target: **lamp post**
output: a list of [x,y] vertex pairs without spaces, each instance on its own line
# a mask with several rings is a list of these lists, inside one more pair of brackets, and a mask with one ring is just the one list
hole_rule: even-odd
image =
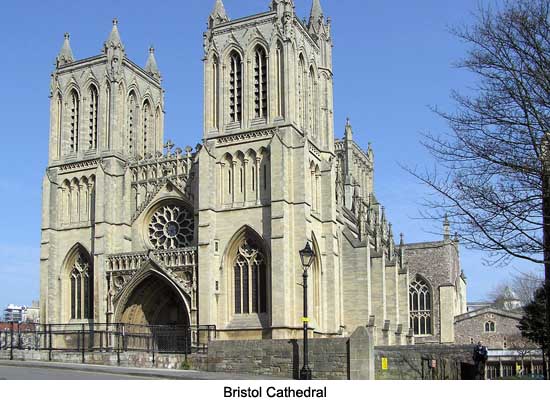
[[315,257],[315,253],[311,248],[309,242],[307,242],[305,248],[299,252],[303,269],[303,319],[302,317],[304,337],[303,338],[303,348],[304,364],[300,372],[300,380],[312,380],[312,375],[311,370],[308,365],[308,324],[309,320],[308,316],[307,295],[307,286],[308,270],[312,263]]

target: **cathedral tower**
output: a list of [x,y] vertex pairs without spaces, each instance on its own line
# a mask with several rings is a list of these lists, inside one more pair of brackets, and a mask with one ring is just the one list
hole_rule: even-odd
[[92,320],[105,322],[107,285],[104,265],[106,254],[122,251],[130,245],[131,198],[130,183],[125,173],[129,162],[160,153],[163,142],[163,93],[160,74],[151,48],[145,70],[141,68],[127,57],[118,29],[116,18],[100,55],[80,60],[74,58],[69,37],[66,33],[51,80],[51,116],[48,166],[43,183],[43,204],[41,258],[41,314],[43,323],[61,323]]
[[293,0],[272,0],[268,12],[231,20],[221,0],[216,0],[207,22],[208,28],[204,35],[204,146],[199,155],[199,252],[201,293],[200,298],[200,323],[216,323],[222,337],[291,337],[301,328],[302,290],[299,285],[302,272],[298,251],[310,241],[318,257],[312,268],[309,300],[312,311],[310,325],[318,335],[337,334],[342,324],[341,278],[337,246],[334,187],[336,170],[334,164],[332,45],[330,22],[325,19],[319,1],[313,2],[308,25],[296,16]]

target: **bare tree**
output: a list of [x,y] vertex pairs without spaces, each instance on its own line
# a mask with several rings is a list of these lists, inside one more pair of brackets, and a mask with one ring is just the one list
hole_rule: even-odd
[[507,288],[513,292],[521,304],[522,307],[533,301],[535,291],[544,285],[544,279],[536,275],[529,273],[519,272],[511,276],[510,280],[498,284],[488,293],[489,300],[500,307],[508,297],[507,292]]
[[[453,33],[470,46],[470,50],[458,66],[475,74],[478,78],[477,84],[467,96],[454,91],[452,95],[458,110],[450,113],[433,108],[449,125],[451,132],[443,135],[426,135],[423,143],[439,163],[434,171],[407,170],[434,191],[434,198],[429,201],[426,217],[440,220],[448,213],[450,221],[458,231],[461,240],[468,246],[491,252],[495,263],[505,263],[511,258],[523,259],[545,267],[545,285],[550,295],[550,68],[550,0],[515,0],[505,2],[498,8],[480,8],[473,26],[455,29]],[[547,325],[550,330],[550,309],[548,309]]]

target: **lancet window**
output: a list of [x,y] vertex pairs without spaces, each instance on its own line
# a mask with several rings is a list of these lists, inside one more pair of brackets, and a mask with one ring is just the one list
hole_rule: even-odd
[[242,70],[241,57],[237,52],[233,52],[230,57],[230,66],[229,89],[229,102],[230,122],[240,122],[242,119]]
[[92,150],[97,148],[98,128],[98,104],[99,106],[98,97],[98,92],[97,88],[91,84],[89,92],[89,119],[88,126],[89,133],[88,144],[88,149]]
[[74,153],[78,152],[79,132],[79,118],[80,102],[78,93],[74,89],[70,96],[70,103],[69,107],[70,109],[69,113],[70,119],[70,152]]
[[268,86],[267,81],[267,59],[265,50],[261,47],[258,47],[255,52],[254,67],[254,82],[255,116],[257,118],[267,118],[267,90]]

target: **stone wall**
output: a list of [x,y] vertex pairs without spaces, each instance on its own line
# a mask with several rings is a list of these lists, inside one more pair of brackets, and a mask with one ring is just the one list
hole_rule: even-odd
[[[84,354],[84,363],[89,364],[144,368],[181,369],[186,369],[207,370],[207,356],[200,354],[193,354],[188,356],[177,354],[157,354],[153,355],[145,352],[126,352],[119,355],[115,353],[99,352],[88,352]],[[78,364],[82,363],[82,354],[71,352],[51,352],[51,361],[48,351],[26,350],[13,350],[13,359],[20,361],[46,361]],[[9,350],[0,350],[0,360],[10,360],[10,354]]]
[[[303,346],[302,341],[292,340],[250,340],[248,341],[214,341],[209,344],[208,357],[208,371],[217,372],[240,373],[248,373],[256,375],[271,375],[297,379],[303,363]],[[314,379],[348,379],[348,338],[336,338],[334,339],[313,339],[309,341],[309,365],[312,370]]]
[[[511,345],[521,339],[521,333],[518,326],[521,315],[516,313],[503,311],[491,308],[485,308],[478,311],[473,311],[456,317],[455,324],[456,343],[467,344],[476,343],[480,341],[486,346],[491,349],[500,349],[514,347]],[[492,321],[495,325],[495,332],[485,332],[485,324]]]
[[[452,345],[443,345],[436,344],[432,345],[398,346],[378,347],[374,348],[375,362],[375,372],[377,380],[410,380],[433,379],[448,380],[469,379],[468,372],[473,364],[471,346]],[[383,369],[383,359],[387,359],[387,369]]]
[[[244,373],[285,377],[298,380],[300,370],[303,365],[303,345],[301,340],[260,340],[238,341],[213,341],[209,343],[208,354],[208,371],[217,372]],[[372,328],[359,327],[350,338],[310,339],[308,345],[309,349],[308,353],[309,365],[312,371],[313,379],[333,380],[354,379],[373,379],[374,371],[372,359],[374,355],[373,332]]]

